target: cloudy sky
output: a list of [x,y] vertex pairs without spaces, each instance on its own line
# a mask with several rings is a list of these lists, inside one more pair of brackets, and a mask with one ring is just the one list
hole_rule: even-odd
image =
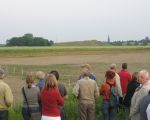
[[56,42],[70,41],[83,40],[88,40],[95,39],[103,41],[107,40],[108,34],[109,34],[112,41],[117,40],[130,40],[134,39],[139,40],[146,36],[150,36],[150,0],[0,0],[0,43],[4,43],[8,39],[15,36],[21,36],[26,33],[33,33],[33,35],[39,37],[43,37]]

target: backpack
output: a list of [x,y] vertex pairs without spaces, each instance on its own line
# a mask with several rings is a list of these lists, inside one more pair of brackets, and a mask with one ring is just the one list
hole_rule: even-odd
[[117,101],[117,94],[115,86],[113,86],[108,83],[107,83],[110,87],[110,97],[109,104],[110,108],[115,108]]

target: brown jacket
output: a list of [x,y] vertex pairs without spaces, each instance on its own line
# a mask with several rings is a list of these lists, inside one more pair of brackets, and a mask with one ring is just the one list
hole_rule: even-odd
[[89,77],[86,77],[82,79],[77,81],[77,82],[74,88],[73,89],[73,94],[78,98],[80,103],[82,103],[95,104],[95,99],[98,95],[99,97],[99,92],[98,87],[95,81],[90,79]]

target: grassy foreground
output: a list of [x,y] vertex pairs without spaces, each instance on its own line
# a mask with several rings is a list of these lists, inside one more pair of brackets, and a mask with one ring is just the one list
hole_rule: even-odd
[[[69,101],[68,99],[65,103],[65,109],[67,120],[80,120],[79,104],[78,103],[77,99],[75,98],[70,94]],[[9,112],[9,120],[23,120],[21,110],[21,105],[15,105],[17,106],[12,107]],[[96,107],[95,116],[95,120],[103,120],[102,110],[101,105],[101,98],[99,97],[96,101]],[[119,113],[116,113],[116,120],[128,120],[128,113],[127,113],[122,110],[121,109]]]

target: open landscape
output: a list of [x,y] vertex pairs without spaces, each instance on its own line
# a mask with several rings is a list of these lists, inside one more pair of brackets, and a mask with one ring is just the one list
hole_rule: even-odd
[[[54,46],[50,47],[0,47],[0,64],[2,68],[6,70],[6,76],[5,80],[10,86],[13,92],[14,98],[14,104],[10,110],[10,120],[22,120],[21,113],[21,108],[20,108],[22,100],[21,89],[25,84],[25,78],[26,74],[30,72],[34,75],[35,71],[41,70],[47,73],[52,70],[58,70],[60,74],[60,79],[66,86],[68,90],[69,94],[69,100],[65,104],[66,114],[69,120],[79,120],[78,104],[77,100],[71,94],[73,86],[74,86],[80,74],[80,68],[81,64],[86,63],[90,63],[92,67],[92,71],[96,76],[100,87],[101,82],[105,79],[104,76],[105,71],[108,70],[111,63],[116,63],[118,71],[121,69],[121,63],[127,62],[129,66],[129,70],[131,73],[143,69],[150,71],[150,46],[122,46],[118,47],[112,46],[92,46],[94,47],[86,46],[68,46],[70,47],[64,46]],[[102,114],[100,104],[101,99],[100,97],[97,99],[96,120],[102,119]],[[127,120],[128,118],[127,114],[120,112],[117,116],[117,120]],[[36,83],[36,78],[35,81]]]
[[[31,118],[32,109],[30,110],[30,106],[35,110],[36,102],[37,102],[34,91],[29,92],[29,97],[24,103],[32,102],[29,107],[23,103],[22,89],[26,84],[26,80],[29,76],[30,83],[33,77],[34,83],[42,86],[46,83],[37,80],[37,71],[41,71],[47,75],[51,71],[58,71],[60,78],[59,80],[66,86],[69,98],[65,102],[64,107],[66,116],[66,120],[80,120],[79,102],[77,98],[73,95],[72,91],[78,80],[80,75],[85,71],[83,64],[90,64],[90,72],[93,73],[99,88],[103,88],[102,83],[106,83],[104,87],[105,91],[101,90],[101,95],[96,100],[95,120],[102,120],[106,117],[116,120],[129,120],[129,109],[126,109],[125,105],[117,98],[122,97],[121,92],[122,89],[123,97],[128,96],[128,92],[126,92],[126,86],[129,80],[123,80],[132,76],[126,76],[123,70],[123,77],[119,74],[121,78],[119,82],[119,77],[115,76],[116,80],[114,84],[115,88],[108,84],[106,82],[108,79],[107,75],[105,76],[106,70],[112,74],[109,77],[113,75],[110,70],[110,65],[116,65],[117,72],[127,67],[126,64],[121,65],[126,62],[129,71],[131,74],[143,70],[150,72],[150,22],[150,8],[149,10],[150,0],[0,0],[0,69],[0,78],[4,77],[4,81],[9,85],[13,93],[14,102],[10,108],[8,105],[10,100],[12,102],[11,95],[6,95],[6,90],[11,91],[2,84],[0,86],[0,119],[17,120],[24,120],[26,116]],[[53,119],[57,119],[56,116],[60,119],[59,112],[55,108],[43,103],[42,103],[44,111],[48,113],[48,114],[43,113],[42,120]],[[133,113],[138,111],[136,106],[141,98],[147,93],[140,89],[139,95],[135,94],[135,100],[133,109]],[[139,119],[145,119],[140,117],[150,116],[150,110],[144,114],[146,107],[150,109],[150,106],[142,105],[145,107],[141,107],[140,114],[143,112],[144,116],[137,114],[133,114],[133,117],[137,117]],[[129,94],[129,98],[132,93],[139,84],[132,80],[133,85],[128,84]],[[93,110],[92,105],[88,104],[88,111],[85,119],[89,119],[93,116],[91,111]],[[113,114],[111,103],[115,105],[121,106],[120,111]],[[138,82],[142,84],[146,78],[139,74],[138,78]],[[51,97],[51,95],[40,94],[46,96],[46,97],[40,97],[48,102],[47,97]],[[86,91],[90,90],[85,83]],[[62,84],[60,92],[64,89]],[[79,92],[78,99],[82,96]],[[110,82],[113,83],[112,77]],[[92,87],[92,83],[88,85]],[[81,108],[85,109],[85,105]],[[83,93],[87,98],[86,94],[87,93]],[[33,101],[29,99],[30,98],[34,99]],[[47,86],[53,86],[48,84],[47,84]],[[103,114],[106,109],[105,115]],[[91,92],[87,92],[88,95]],[[113,91],[114,95],[111,94]],[[29,108],[27,111],[26,107]],[[9,110],[9,115],[7,114]]]

